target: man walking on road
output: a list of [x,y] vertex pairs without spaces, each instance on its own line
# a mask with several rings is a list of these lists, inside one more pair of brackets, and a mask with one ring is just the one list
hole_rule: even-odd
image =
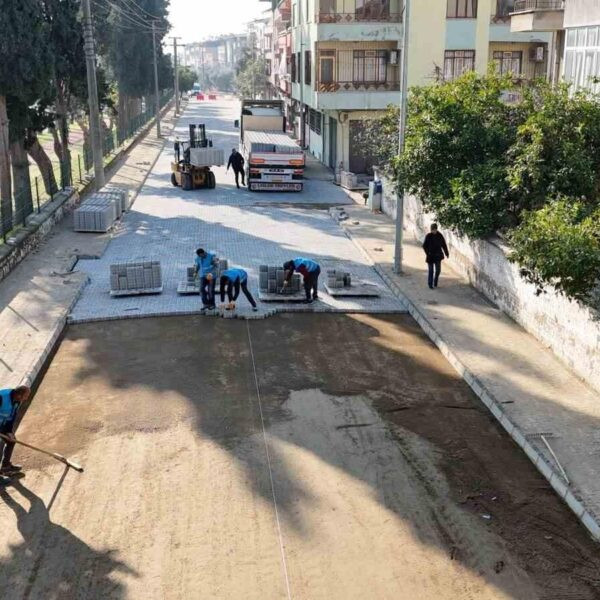
[[201,248],[196,251],[195,267],[197,275],[200,279],[200,289],[203,306],[202,311],[215,309],[216,266],[217,260],[215,254],[206,251]]
[[283,266],[286,272],[283,287],[287,287],[295,270],[304,277],[304,285],[306,296],[305,303],[312,303],[313,300],[318,300],[318,280],[321,270],[319,264],[309,259],[301,258],[297,258],[286,262]]
[[[15,389],[6,389],[0,390],[0,432],[10,438],[14,438],[14,434],[16,429],[16,420],[20,406],[29,399],[31,389],[25,386],[21,386]],[[11,462],[12,454],[16,443],[0,439],[0,455],[1,459],[0,470],[0,475],[5,476],[10,476],[21,471],[22,467]]]
[[438,230],[437,223],[431,224],[430,232],[426,235],[423,246],[426,256],[426,261],[428,265],[428,284],[430,289],[437,288],[441,270],[441,262],[445,257],[449,259],[449,251],[445,240],[443,236]]
[[239,177],[241,174],[242,185],[246,186],[245,181],[244,165],[245,163],[244,157],[234,148],[229,158],[227,169],[227,173],[230,167],[234,170],[235,178],[236,185],[238,189],[240,188],[239,181]]
[[231,310],[235,308],[235,302],[239,296],[241,290],[244,294],[251,305],[253,311],[257,311],[258,309],[255,301],[247,286],[248,277],[246,270],[235,268],[224,270],[220,279],[220,290],[221,302],[224,303],[225,294],[227,294],[229,305],[227,309]]

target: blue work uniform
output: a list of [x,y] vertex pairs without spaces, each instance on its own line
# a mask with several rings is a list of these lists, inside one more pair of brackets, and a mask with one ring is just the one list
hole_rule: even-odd
[[291,279],[294,270],[302,275],[304,279],[304,285],[306,296],[306,300],[309,302],[318,298],[318,280],[321,270],[319,264],[312,260],[300,257],[299,257],[284,264],[284,268],[288,270],[287,281]]
[[319,264],[314,261],[310,259],[302,258],[297,258],[292,261],[294,265],[294,270],[300,273],[305,277],[308,273],[312,273],[320,270]]
[[200,277],[205,277],[209,274],[216,275],[216,268],[213,262],[216,257],[215,253],[207,252],[203,257],[196,256],[195,263],[198,273]]
[[[6,434],[14,432],[15,421],[18,410],[18,404],[13,401],[12,396],[13,389],[2,389],[0,392],[0,433]],[[0,439],[0,451],[1,467],[5,467],[11,464],[12,454],[15,446],[14,442],[6,442]]]
[[224,271],[221,276],[220,289],[221,300],[223,303],[226,294],[227,294],[229,302],[235,301],[239,296],[241,290],[255,310],[257,306],[255,301],[247,286],[248,276],[245,270],[238,268],[232,268]]
[[221,275],[227,277],[230,281],[234,283],[238,281],[241,283],[246,283],[248,278],[247,272],[245,270],[237,268],[226,269]]

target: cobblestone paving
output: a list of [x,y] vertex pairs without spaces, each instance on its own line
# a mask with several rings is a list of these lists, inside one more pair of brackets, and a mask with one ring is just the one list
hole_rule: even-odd
[[[314,258],[322,265],[323,273],[320,284],[321,300],[309,306],[260,302],[257,317],[266,316],[276,310],[291,310],[379,312],[403,311],[403,307],[383,282],[365,257],[324,209],[299,207],[294,204],[313,205],[348,202],[348,198],[342,190],[324,180],[311,180],[302,194],[256,194],[223,185],[224,169],[217,169],[217,188],[211,191],[203,190],[186,192],[170,185],[171,143],[167,145],[133,206],[101,259],[79,261],[77,269],[89,274],[90,281],[70,317],[71,322],[155,315],[197,313],[201,307],[199,296],[177,296],[177,285],[186,278],[186,268],[192,265],[196,248],[203,247],[215,251],[220,257],[229,259],[231,265],[240,266],[248,271],[250,290],[258,297],[258,271],[261,264],[278,265],[291,258],[302,256]],[[109,267],[111,263],[152,258],[161,260],[164,289],[161,295],[112,298],[109,294]],[[329,268],[344,269],[352,273],[353,279],[373,282],[381,288],[381,298],[334,299],[326,293],[323,286],[325,271]],[[179,129],[182,134],[190,120],[201,122],[194,105],[180,121]],[[252,315],[245,299],[241,294],[238,312],[240,316]],[[217,119],[205,115],[203,119],[209,131]],[[222,110],[234,114],[227,104]]]

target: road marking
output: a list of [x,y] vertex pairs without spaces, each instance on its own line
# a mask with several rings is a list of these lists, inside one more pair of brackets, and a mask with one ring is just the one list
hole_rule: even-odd
[[278,533],[281,557],[286,587],[287,596],[288,600],[292,598],[291,593],[283,541],[276,496],[270,456],[266,431],[263,414],[261,398],[256,368],[251,337],[249,321],[246,321],[250,352],[252,363],[258,403],[261,421],[263,437],[268,467],[276,522]]

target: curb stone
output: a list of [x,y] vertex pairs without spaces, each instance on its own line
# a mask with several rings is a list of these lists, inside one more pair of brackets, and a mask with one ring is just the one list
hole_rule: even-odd
[[576,495],[576,491],[564,481],[562,477],[548,461],[545,456],[534,447],[527,439],[525,433],[510,419],[492,393],[488,391],[482,381],[466,367],[418,307],[402,292],[400,287],[394,282],[383,265],[374,261],[363,247],[346,228],[342,227],[346,234],[360,251],[369,259],[377,272],[388,285],[394,294],[403,304],[411,315],[452,366],[489,410],[513,440],[526,454],[538,470],[547,480],[560,498],[564,500],[590,534],[594,540],[600,542],[600,520],[593,512],[586,508],[583,500]]

